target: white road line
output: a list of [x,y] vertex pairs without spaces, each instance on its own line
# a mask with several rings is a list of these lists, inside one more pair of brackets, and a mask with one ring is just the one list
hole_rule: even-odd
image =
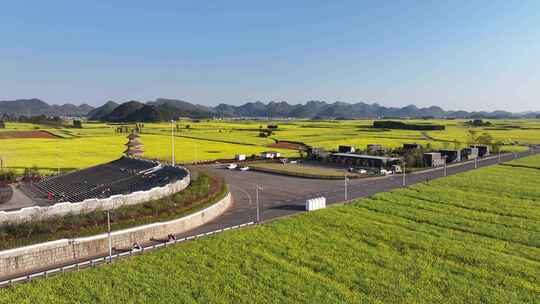
[[252,204],[252,200],[251,196],[247,191],[242,188],[235,185],[229,184],[229,186],[237,189],[246,195],[248,198],[249,203],[248,204],[250,207]]

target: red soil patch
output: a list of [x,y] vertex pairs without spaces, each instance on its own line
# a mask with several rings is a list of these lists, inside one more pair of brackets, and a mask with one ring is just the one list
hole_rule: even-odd
[[59,137],[55,135],[46,131],[1,131],[0,134],[0,139],[4,139],[23,138],[57,138]]
[[303,150],[307,147],[304,145],[299,143],[283,141],[279,141],[275,143],[268,145],[268,147],[275,148],[285,149],[298,150]]

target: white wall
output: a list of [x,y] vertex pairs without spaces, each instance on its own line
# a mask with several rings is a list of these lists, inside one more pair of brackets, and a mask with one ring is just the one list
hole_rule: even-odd
[[[82,259],[108,253],[108,236],[106,232],[98,235],[72,239],[63,239],[2,251],[0,251],[0,277],[11,275],[60,264],[75,260]],[[112,232],[111,236],[112,246],[120,250],[129,250],[135,242],[143,244],[153,239],[167,239],[167,234],[178,234],[186,232],[213,220],[225,212],[233,203],[232,197],[229,192],[223,199],[204,209],[181,218],[165,222],[159,222]]]
[[64,202],[42,207],[38,206],[29,207],[14,211],[0,211],[0,225],[7,223],[20,223],[32,220],[39,220],[57,216],[61,216],[69,214],[78,214],[91,212],[98,209],[103,210],[110,210],[118,208],[122,206],[137,204],[162,198],[184,190],[190,183],[190,174],[187,174],[183,179],[161,187],[156,187],[146,191],[141,191],[135,192],[125,195],[116,195],[103,199],[89,199],[76,203]]

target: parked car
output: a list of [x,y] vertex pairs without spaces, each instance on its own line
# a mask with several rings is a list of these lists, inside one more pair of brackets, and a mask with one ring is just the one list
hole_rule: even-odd
[[248,166],[244,166],[239,169],[241,171],[249,171],[250,168]]
[[226,166],[227,169],[232,170],[236,169],[238,166],[237,164],[233,163],[229,164]]
[[392,171],[384,169],[381,169],[380,172],[381,175],[386,175],[384,176],[392,174]]

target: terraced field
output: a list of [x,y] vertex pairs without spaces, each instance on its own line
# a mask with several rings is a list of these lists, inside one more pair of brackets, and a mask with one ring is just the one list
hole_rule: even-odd
[[[399,147],[404,143],[414,142],[438,148],[442,147],[467,146],[470,128],[460,120],[445,120],[417,121],[424,123],[428,122],[447,125],[447,130],[425,132],[405,130],[383,130],[371,128],[372,120],[357,120],[355,121],[295,121],[279,122],[257,121],[180,121],[175,132],[175,159],[180,162],[188,162],[229,158],[233,158],[235,154],[257,154],[266,150],[277,150],[286,156],[297,156],[297,151],[271,148],[267,147],[279,140],[303,142],[314,147],[323,147],[327,149],[336,149],[338,145],[349,144],[364,150],[367,144],[381,144],[389,148]],[[99,123],[83,123],[83,129],[69,128],[51,128],[47,126],[18,123],[9,123],[1,132],[46,130],[59,138],[0,139],[0,154],[4,167],[21,172],[25,168],[36,166],[44,173],[82,168],[109,161],[120,156],[124,149],[126,134],[117,134],[114,129],[119,125]],[[510,121],[498,120],[488,127],[473,128],[479,135],[487,131],[496,140],[500,140],[507,144],[502,148],[507,151],[521,151],[525,148],[511,143],[540,143],[540,122],[536,120],[520,120]],[[170,123],[147,124],[144,127],[142,140],[145,145],[145,158],[171,159],[170,138]],[[280,126],[269,138],[259,137],[259,128],[265,128],[270,124],[276,124]]]
[[[226,233],[176,246],[99,268],[37,281],[0,292],[0,303],[84,302],[108,303],[113,299],[119,302],[156,303],[182,302],[187,303],[286,303],[290,302],[315,303],[538,303],[540,293],[540,169],[499,165],[449,177],[357,201],[352,204],[331,208],[277,221],[250,229]],[[538,156],[517,161],[522,165],[532,167],[538,165]]]

